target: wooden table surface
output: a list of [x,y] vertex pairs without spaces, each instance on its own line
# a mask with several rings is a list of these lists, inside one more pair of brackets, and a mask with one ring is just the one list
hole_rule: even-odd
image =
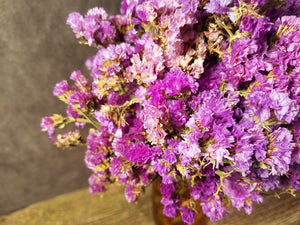
[[[56,197],[52,199],[31,205],[26,208],[5,216],[0,216],[0,225],[91,225],[154,225],[152,212],[151,193],[151,188],[147,189],[145,194],[141,197],[137,203],[129,204],[126,201],[123,194],[123,187],[116,185],[112,185],[106,193],[102,195],[90,195],[87,189],[83,189]],[[266,196],[263,204],[255,204],[252,214],[249,216],[244,213],[233,209],[231,214],[220,221],[216,223],[208,222],[209,225],[282,225],[300,225],[300,193],[295,197],[285,195],[278,199],[272,196]]]

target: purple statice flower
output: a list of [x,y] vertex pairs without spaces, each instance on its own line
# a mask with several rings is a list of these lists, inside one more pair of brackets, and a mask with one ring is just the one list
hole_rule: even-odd
[[123,154],[126,160],[142,165],[145,164],[155,158],[156,156],[161,154],[161,150],[159,148],[155,147],[151,148],[147,145],[142,142],[136,143],[138,144],[131,143]]
[[143,111],[144,119],[144,126],[148,134],[148,139],[154,144],[162,144],[165,142],[164,138],[165,138],[167,134],[163,127],[162,123],[160,122],[164,120],[164,112],[160,110],[157,107],[153,106],[147,101],[144,105]]
[[[110,15],[108,21],[109,19],[110,23],[114,25],[117,31],[117,34],[121,34],[119,33],[117,28],[124,26],[126,26],[130,25],[130,18],[125,15]],[[125,39],[124,40],[127,42]]]
[[291,100],[288,95],[287,93],[283,93],[279,92],[275,89],[273,89],[270,94],[269,96],[271,101],[270,107],[274,109],[276,117],[279,119],[277,120],[284,120],[288,122],[289,123],[294,120],[294,119],[297,115],[299,112],[299,105],[297,105],[295,100]]
[[161,204],[165,207],[163,207],[163,211],[166,216],[170,218],[174,218],[176,216],[178,207],[178,200],[170,197],[171,198],[163,197],[162,196],[161,202],[160,200]]
[[[300,20],[297,16],[297,23],[293,24],[290,24],[290,26],[280,25],[277,32],[280,39],[276,42],[275,43],[275,48],[270,51],[272,53],[276,55],[277,52],[277,58],[273,57],[272,59],[274,60],[274,64],[280,64],[280,60],[283,65],[279,68],[282,68],[284,72],[289,67],[287,66],[297,67],[299,66],[299,62],[295,59],[300,56],[299,55],[299,49],[300,29],[299,31],[300,25]],[[286,57],[287,58],[282,58],[282,57]]]
[[82,117],[80,115],[74,106],[70,105],[67,107],[66,113],[68,117],[73,118],[78,118]]
[[279,186],[279,181],[278,177],[274,175],[270,175],[270,174],[269,170],[256,167],[258,168],[251,168],[251,172],[248,176],[251,181],[257,184],[258,184],[259,188],[260,188],[265,191],[273,190]]
[[107,19],[108,15],[105,10],[105,9],[97,7],[95,7],[93,8],[88,10],[87,14],[85,15],[87,16],[94,17],[94,18],[99,20],[103,20]]
[[223,60],[220,65],[220,69],[221,80],[226,80],[232,84],[235,89],[238,89],[238,85],[243,82],[251,81],[257,72],[258,71],[265,68],[264,62],[262,60],[255,60],[258,56],[258,59],[265,53],[267,49],[267,45],[263,42],[243,36],[243,37],[235,40],[232,44],[230,53],[223,53]]
[[100,26],[99,22],[107,19],[107,15],[106,11],[102,8],[101,8],[96,7],[89,10],[83,20],[83,33],[84,37],[88,40],[88,43],[90,46],[95,43],[94,35],[96,32],[100,27]]
[[151,162],[151,164],[156,172],[161,176],[163,176],[167,173],[169,172],[171,167],[161,160],[155,160]]
[[[166,46],[164,50],[164,55],[166,60],[165,62],[168,67],[171,68],[180,66],[186,51],[185,50],[185,43],[183,39],[181,29],[185,26],[193,26],[197,21],[196,15],[192,13],[187,14],[182,12],[183,11],[179,8],[174,11],[172,15],[166,15],[161,22],[164,27],[166,27],[165,37]],[[175,0],[171,2],[176,2]]]
[[101,44],[106,45],[108,44],[108,40],[113,40],[116,36],[116,30],[115,26],[109,21],[105,20],[99,22],[99,29],[97,31],[97,38],[99,38]]
[[270,134],[270,143],[268,151],[268,157],[264,160],[266,164],[268,164],[271,168],[271,174],[274,175],[282,175],[286,173],[289,169],[289,165],[291,162],[291,155],[295,144],[293,141],[293,136],[291,132],[286,128],[282,127],[280,127],[274,131]]
[[168,147],[173,149],[171,150],[175,153],[177,153],[175,150],[178,145],[180,142],[180,140],[176,139],[167,139]]
[[185,137],[186,140],[180,142],[177,148],[178,152],[178,153],[181,157],[182,161],[181,160],[181,164],[186,165],[188,165],[190,162],[192,158],[198,158],[202,156],[201,150],[199,146],[198,142],[194,141],[190,141],[188,138],[188,136]]
[[190,186],[190,192],[191,196],[195,201],[198,200],[202,202],[204,202],[217,191],[217,186],[219,183],[219,179],[214,173],[214,169],[213,171],[212,165],[208,165],[202,172],[205,177],[204,179],[199,180],[192,186]]
[[156,13],[154,8],[150,1],[146,1],[141,4],[137,5],[136,9],[135,10],[136,16],[144,23],[149,22],[153,22],[153,20],[157,17],[157,13]]
[[[250,0],[250,3],[255,5],[260,6],[264,5],[267,1],[268,0]],[[244,0],[242,1],[247,2],[247,0]]]
[[106,117],[105,113],[103,113],[99,111],[94,111],[94,114],[97,121],[102,125],[101,129],[104,130],[104,129],[107,130],[108,133],[114,133],[116,132],[116,128],[113,122],[114,121],[112,121]]
[[187,122],[188,118],[185,111],[186,111],[186,106],[183,100],[168,100],[167,103],[168,112],[172,123],[175,127],[180,127],[184,125]]
[[284,29],[283,32],[285,34],[287,33],[285,32],[299,31],[300,29],[300,18],[294,15],[290,16],[283,16],[277,19],[274,25],[276,29]]
[[294,70],[292,74],[290,76],[292,77],[292,81],[290,83],[290,89],[291,99],[296,100],[298,106],[299,104],[300,106],[300,84],[299,86],[300,82],[300,67],[298,70]]
[[183,93],[190,91],[194,94],[196,92],[198,88],[198,84],[193,77],[188,74],[184,73],[180,68],[175,68],[170,71],[171,72],[166,73],[163,80],[162,81],[162,88],[161,88],[164,92],[166,94],[170,96],[175,96],[181,93],[185,94]]
[[240,124],[233,128],[233,133],[235,137],[235,154],[232,156],[234,164],[234,168],[239,170],[243,176],[250,173],[253,162],[253,157],[262,162],[266,157],[267,150],[267,146],[269,142],[267,138],[264,134],[264,130],[262,128],[260,124],[255,124],[252,128],[248,128],[247,131],[243,131],[245,127]]
[[74,33],[77,38],[81,38],[79,37],[83,36],[83,29],[82,25],[83,19],[82,15],[79,14],[81,13],[75,12],[71,13],[70,13],[67,19],[67,20],[66,24],[70,25],[70,26]]
[[89,87],[89,80],[82,74],[80,70],[76,70],[78,71],[74,71],[70,76],[70,79],[74,81],[75,81],[75,83],[74,87],[72,87],[73,90],[86,91]]
[[121,4],[121,8],[120,10],[122,15],[127,15],[128,17],[132,17],[131,16],[137,5],[138,5],[143,1],[141,0],[123,0]]
[[175,190],[176,192],[176,187],[174,183],[169,183],[167,184],[161,183],[161,187],[160,190],[162,195],[162,199],[161,202],[164,206],[163,211],[165,215],[171,218],[173,218],[176,216],[178,205],[178,201],[174,198]]
[[101,132],[95,129],[91,131],[90,132],[87,138],[87,151],[85,155],[85,161],[86,165],[88,168],[93,170],[98,165],[108,156],[108,147],[110,144],[107,139],[108,139],[109,134],[106,132]]
[[90,98],[89,97],[87,92],[74,91],[68,98],[67,102],[74,105],[74,106],[76,105],[79,109],[83,109],[87,104]]
[[224,204],[220,196],[217,196],[213,195],[205,201],[203,202],[201,202],[202,209],[204,214],[209,217],[212,222],[213,222],[217,221],[223,218],[228,212],[228,211],[224,206]]
[[175,184],[171,183],[172,184],[163,184],[162,182],[160,189],[161,193],[164,198],[168,198],[168,199],[172,198],[172,197],[174,194],[176,190],[176,188]]
[[133,175],[131,170],[133,169],[131,167],[125,168],[123,166],[123,168],[120,173],[117,174],[116,177],[119,182],[124,185],[127,185],[129,181],[132,177]]
[[105,131],[99,131],[95,129],[94,129],[92,130],[91,130],[87,138],[87,149],[88,151],[97,152],[101,151],[103,154],[107,154],[107,149],[106,149],[109,145],[109,133],[108,133]]
[[189,12],[196,13],[199,2],[196,0],[179,0],[178,3],[181,4],[182,4],[182,9],[181,7],[182,13],[187,13]]
[[115,176],[121,173],[121,170],[123,166],[123,161],[121,157],[111,157],[110,163],[110,167],[109,170],[111,175]]
[[224,65],[221,62],[211,68],[206,69],[199,79],[199,89],[202,91],[206,90],[206,91],[218,89],[220,88],[220,83],[221,85],[222,77],[221,78],[220,74],[224,73],[225,69]]
[[248,100],[251,105],[250,109],[258,118],[260,122],[262,122],[269,119],[269,118],[271,114],[270,110],[271,100],[265,92],[261,91],[256,91],[248,94],[247,97]]
[[300,2],[297,0],[286,0],[282,5],[278,5],[281,6],[276,8],[276,7],[268,9],[266,15],[274,20],[275,20],[280,17],[290,15],[294,15],[299,16],[300,14]]
[[87,151],[85,155],[85,157],[84,159],[86,167],[92,170],[95,170],[97,165],[101,164],[101,162],[105,159],[106,155],[101,152],[97,152]]
[[169,14],[170,13],[179,7],[181,6],[179,5],[177,0],[176,1],[170,0],[152,0],[150,1],[156,9],[165,14]]
[[141,79],[142,82],[149,85],[154,82],[157,78],[157,74],[155,70],[155,64],[154,64],[150,61],[146,61],[145,57],[141,59],[139,54],[134,54],[132,58],[132,66],[128,67],[127,70],[130,75],[129,79],[133,81],[135,79]]
[[136,201],[137,197],[135,193],[134,192],[134,186],[130,185],[127,185],[125,189],[125,197],[128,202],[132,202]]
[[139,38],[138,35],[137,30],[133,28],[133,29],[128,30],[125,34],[124,37],[125,41],[128,43],[135,43],[138,38]]
[[146,99],[147,89],[142,86],[139,87],[136,88],[138,89],[136,89],[134,94],[135,96],[142,105]]
[[132,56],[131,61],[132,65],[126,69],[129,76],[130,81],[133,81],[135,79],[140,79],[144,83],[148,85],[152,84],[156,80],[158,75],[164,68],[164,60],[162,48],[152,40],[151,36],[146,32],[140,39],[136,40],[135,44],[136,44],[137,53]]
[[126,137],[123,137],[123,135],[121,129],[119,129],[115,132],[115,136],[112,143],[112,148],[114,152],[117,157],[123,157],[124,154],[127,150],[128,146],[130,143]]
[[214,168],[218,169],[220,165],[223,165],[223,160],[225,159],[229,159],[231,160],[230,154],[227,148],[224,146],[218,143],[211,146],[207,147],[207,154],[211,159],[213,162]]
[[245,78],[247,78],[244,80],[248,80],[254,77],[260,82],[262,80],[266,79],[265,76],[259,71],[266,71],[270,70],[270,65],[265,61],[263,56],[261,54],[257,54],[255,55],[244,62],[244,67],[243,69]]
[[300,49],[299,45],[300,39],[300,31],[293,31],[284,33],[290,29],[285,30],[285,28],[278,28],[283,32],[281,35],[279,40],[275,43],[275,47],[266,53],[267,57],[268,55],[267,61],[272,64],[272,71],[274,74],[274,89],[275,87],[277,92],[288,93],[290,98],[292,97],[295,90],[295,83],[297,80],[297,73],[299,69],[300,64],[298,60],[300,56]]
[[100,26],[99,27],[98,19],[93,16],[87,16],[89,17],[85,17],[83,21],[83,35],[86,40],[87,40],[89,46],[91,46],[96,43],[96,40],[94,38],[94,34],[96,33]]
[[143,122],[143,117],[142,112],[140,109],[136,109],[137,108],[139,108],[138,104],[135,109],[137,114],[137,116],[132,118],[133,117],[127,117],[127,120],[128,126],[123,128],[123,134],[130,140],[138,142],[139,141],[143,141],[145,140]]
[[162,183],[167,184],[172,183],[176,181],[177,181],[175,175],[171,173],[169,174],[162,175]]
[[130,203],[136,201],[138,196],[141,194],[141,189],[137,187],[130,184],[128,184],[125,189],[125,196],[126,200]]
[[55,87],[53,91],[53,95],[56,96],[61,96],[68,93],[69,92],[69,88],[68,83],[66,80],[63,80],[61,81],[55,85]]
[[211,90],[209,91],[202,91],[199,95],[194,97],[193,102],[189,105],[194,109],[195,113],[189,118],[194,118],[195,121],[199,121],[199,125],[202,127],[207,127],[210,131],[215,121],[217,126],[217,124],[223,123],[223,125],[228,127],[232,126],[233,121],[232,118],[232,113],[233,115],[232,109],[228,107],[228,103],[226,98],[224,98],[224,94],[218,90]]
[[167,201],[169,202],[167,203],[163,201],[160,203],[164,204],[163,213],[168,217],[173,218],[175,217],[177,212],[178,206],[175,200],[169,200],[171,201]]
[[110,105],[119,105],[119,106],[123,104],[127,101],[130,100],[130,95],[132,94],[128,91],[129,92],[122,94],[124,95],[120,95],[118,91],[110,91],[109,94],[107,101],[107,104]]
[[152,160],[151,165],[157,174],[158,173],[162,178],[162,183],[165,184],[171,184],[177,181],[176,180],[176,179],[174,175],[175,174],[169,173],[171,169],[171,165],[168,165],[164,160],[154,159],[156,160]]
[[105,184],[109,181],[107,177],[108,176],[107,172],[105,172],[97,171],[97,172],[91,175],[88,180],[90,186],[89,189],[90,193],[94,194],[95,193],[102,192],[106,191]]
[[234,87],[230,84],[227,84],[225,87],[225,89],[227,96],[226,102],[229,108],[236,108],[236,107],[241,101],[239,94],[234,91]]
[[41,125],[40,126],[42,131],[47,131],[49,136],[49,137],[53,136],[55,129],[55,124],[52,118],[48,117],[43,117],[41,123]]
[[[170,23],[168,27],[176,33],[180,30],[178,29],[182,27],[185,25],[191,25],[197,22],[196,17],[195,19],[194,15],[189,15],[185,13],[183,13],[181,9],[176,7],[177,1],[169,1],[171,0],[165,2],[174,2],[172,3],[174,8],[174,6],[178,9],[173,10],[174,16],[173,14],[170,18]],[[173,33],[167,33],[171,36],[172,36]],[[173,36],[172,38],[174,38]]]
[[154,176],[156,174],[153,172],[153,168],[151,168],[151,166],[146,165],[148,166],[138,167],[138,169],[134,173],[138,178],[137,177],[138,183],[138,185],[143,186],[147,186],[151,184]]
[[262,125],[255,125],[254,127],[248,130],[249,135],[251,136],[250,140],[249,140],[253,148],[255,157],[258,161],[262,161],[266,158],[266,154],[267,150],[268,140],[266,136],[264,135],[264,131],[261,126]]
[[169,164],[173,164],[177,162],[177,158],[175,153],[174,155],[173,149],[166,149],[163,155],[162,154],[162,158],[168,162]]
[[244,209],[247,214],[251,214],[252,208],[252,201],[258,202],[256,203],[262,202],[262,198],[255,189],[255,184],[251,185],[243,180],[243,178],[239,173],[235,172],[229,177],[224,179],[223,183],[224,185],[224,193],[231,198],[232,205],[238,209],[238,210],[243,209]]
[[291,182],[292,188],[293,188],[297,190],[300,190],[300,165],[298,164],[293,164],[291,167],[290,184]]
[[251,37],[255,39],[262,38],[264,38],[271,29],[273,24],[270,22],[268,17],[263,17],[259,18],[249,15],[251,16],[243,16],[242,19],[241,24],[239,28],[239,30],[241,33],[246,32],[246,31],[251,33]]
[[296,144],[293,152],[292,153],[292,162],[295,163],[300,164],[300,120],[299,118],[296,122],[296,124],[294,130],[293,129],[295,144]]
[[196,215],[197,214],[196,211],[186,206],[181,206],[179,209],[181,213],[181,217],[182,221],[186,223],[191,224],[193,223]]
[[[109,68],[106,67],[107,62],[112,62],[113,65],[116,65],[116,63],[119,63],[122,68],[126,69],[130,64],[130,59],[135,52],[136,52],[134,47],[127,43],[122,43],[117,45],[113,44],[108,45],[106,48],[102,48],[98,51],[96,55],[90,58],[86,63],[87,67],[91,70],[94,81],[95,84],[96,82],[100,76],[100,75],[104,75],[105,71],[107,71]],[[114,66],[112,69],[116,70],[115,69]],[[110,63],[107,64],[110,65]]]
[[162,80],[158,80],[146,90],[144,90],[148,92],[142,97],[149,99],[147,103],[148,103],[154,106],[165,105],[166,103],[166,98],[164,95],[164,90],[165,86]]
[[224,14],[230,12],[230,8],[228,7],[232,2],[232,0],[210,0],[204,8],[207,12],[214,14],[215,13],[220,14]]
[[86,17],[82,17],[79,13],[74,13],[70,14],[67,20],[67,24],[69,24],[75,33],[77,38],[84,37],[87,41],[88,45],[91,46],[94,44],[100,44],[107,45],[107,39],[114,39],[116,34],[115,26],[111,22],[107,20],[108,15],[103,8],[98,8],[96,7],[89,10],[85,16]]
[[[226,99],[222,98],[223,93],[218,91],[204,91],[198,96],[194,98],[194,103],[190,106],[195,109],[195,114],[190,115],[190,119],[186,122],[186,127],[190,128],[190,132],[182,135],[185,141],[179,144],[178,148],[183,155],[191,157],[198,157],[203,156],[210,157],[217,169],[224,158],[230,159],[229,152],[227,148],[231,148],[231,143],[234,141],[232,136],[227,128],[231,128],[234,123],[232,116],[233,113],[231,109],[227,107]],[[205,152],[202,155],[199,144],[200,137],[205,142],[210,139],[214,142],[202,150]]]
[[179,140],[169,139],[167,140],[168,146],[168,148],[164,150],[162,155],[162,159],[164,159],[167,163],[172,164],[176,163],[178,159],[177,160],[178,152],[178,148],[177,150],[178,145],[180,142]]
[[142,146],[142,144],[145,138],[142,134],[143,132],[143,124],[141,120],[136,118],[137,119],[128,119],[128,125],[122,128],[120,128],[116,131],[114,137],[115,135],[112,145],[112,147],[114,151],[117,156],[124,156],[129,158],[127,159],[138,160],[142,160],[142,158],[137,158],[143,156],[137,156],[136,159],[134,155],[132,155],[133,151],[137,151],[136,153],[144,151],[148,151],[149,154],[153,153],[153,151],[149,149],[148,145]]
[[243,36],[232,43],[232,47],[231,45],[232,51],[229,53],[223,54],[224,58],[223,63],[227,65],[227,66],[232,65],[234,66],[242,62],[244,62],[254,54],[259,53],[261,49],[260,50],[259,42],[244,36]]
[[[186,55],[190,54],[189,55],[188,57],[185,56],[185,58],[188,58],[190,59],[185,61],[188,62],[187,68],[191,75],[192,74],[197,80],[204,72],[204,63],[207,53],[207,45],[205,42],[203,37],[201,36],[200,36],[195,40],[196,50],[195,50],[192,48],[189,49]],[[181,66],[183,66],[182,63]]]
[[75,126],[79,128],[84,128],[86,126],[86,122],[81,122],[77,121],[76,123],[75,121]]

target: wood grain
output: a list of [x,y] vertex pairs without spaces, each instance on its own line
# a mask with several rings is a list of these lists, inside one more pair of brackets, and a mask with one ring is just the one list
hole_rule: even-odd
[[231,209],[231,213],[220,221],[215,223],[208,223],[211,225],[300,225],[300,193],[298,192],[296,197],[289,195],[284,195],[279,199],[271,195],[264,197],[264,202],[260,204],[254,204],[253,210],[251,215],[248,215],[243,211],[240,212],[235,209]]
[[[151,188],[147,189],[145,193],[137,203],[129,204],[126,201],[123,194],[123,187],[116,185],[112,185],[107,192],[102,195],[90,195],[87,189],[83,189],[56,197],[49,200],[40,202],[6,216],[0,217],[0,224],[3,225],[154,225],[151,197]],[[289,225],[300,225],[300,198],[298,192],[298,197],[294,197],[286,195],[279,199],[272,196],[266,196],[263,204],[254,205],[253,213],[249,216],[242,212],[235,210],[221,221],[215,223],[209,222],[208,225],[276,225],[280,224]]]

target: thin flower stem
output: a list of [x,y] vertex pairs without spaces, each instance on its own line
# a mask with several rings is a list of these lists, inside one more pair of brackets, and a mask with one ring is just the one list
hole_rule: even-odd
[[[84,117],[85,117],[86,120],[82,121],[79,121],[79,119],[75,119],[79,122],[87,122],[93,125],[97,130],[101,130],[99,125],[95,124],[97,123],[93,121],[88,115],[78,108],[73,105],[72,105],[78,113],[82,115]],[[66,98],[61,97],[59,99],[65,103],[69,105],[71,104],[65,99]]]
[[93,120],[92,122],[92,118],[91,120],[88,115],[87,115],[79,109],[76,108],[85,118],[88,122],[89,120],[89,124],[90,122],[97,130],[101,130],[100,127],[101,126],[98,126]]

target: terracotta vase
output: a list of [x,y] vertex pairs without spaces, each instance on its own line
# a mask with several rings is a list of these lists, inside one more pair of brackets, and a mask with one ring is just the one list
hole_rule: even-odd
[[[181,216],[179,211],[175,218],[170,218],[166,216],[163,212],[163,206],[160,202],[162,197],[160,190],[161,179],[157,179],[153,182],[152,187],[152,192],[153,210],[153,214],[155,222],[158,225],[187,225],[187,223],[185,223],[181,220]],[[205,216],[202,211],[199,201],[196,201],[196,209],[198,213],[193,224],[191,225],[206,225],[208,221],[208,217]],[[185,200],[187,196],[186,195],[182,195],[179,200]]]

